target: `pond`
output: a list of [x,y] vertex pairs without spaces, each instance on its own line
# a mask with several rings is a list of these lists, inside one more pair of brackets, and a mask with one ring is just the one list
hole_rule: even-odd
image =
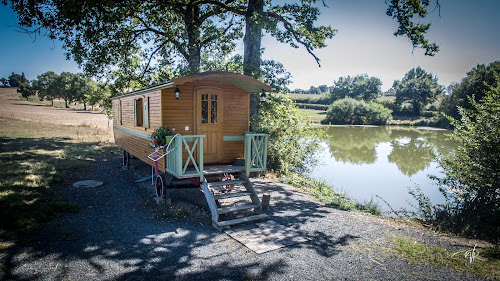
[[408,192],[408,188],[420,187],[434,204],[444,202],[444,198],[433,180],[428,175],[442,176],[442,171],[437,162],[434,155],[441,153],[449,155],[456,147],[456,143],[447,139],[446,135],[452,132],[447,130],[421,129],[404,127],[374,126],[335,126],[323,128],[325,132],[322,136],[322,149],[319,155],[320,164],[313,168],[311,176],[314,178],[324,180],[338,190],[359,202],[367,202],[373,199],[382,207],[383,211],[390,211],[389,207],[375,196],[381,196],[393,209],[398,210],[402,208],[413,210],[407,201],[416,206],[416,202]]

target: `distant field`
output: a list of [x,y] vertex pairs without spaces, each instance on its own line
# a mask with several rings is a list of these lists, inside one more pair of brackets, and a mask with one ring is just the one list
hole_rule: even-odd
[[322,96],[320,95],[304,94],[300,94],[290,93],[288,94],[284,94],[284,95],[293,99],[311,98],[316,98],[318,99]]
[[308,118],[309,121],[313,123],[317,123],[319,124],[326,116],[326,111],[309,109],[297,109],[301,112],[305,113]]

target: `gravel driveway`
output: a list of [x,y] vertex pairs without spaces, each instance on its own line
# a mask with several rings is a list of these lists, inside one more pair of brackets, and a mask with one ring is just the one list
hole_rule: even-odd
[[199,189],[175,189],[171,191],[174,203],[193,204],[198,211],[182,219],[169,218],[157,219],[164,212],[154,204],[152,188],[149,181],[136,184],[135,180],[147,177],[151,171],[149,167],[135,160],[136,169],[128,171],[120,170],[120,158],[100,160],[86,172],[76,177],[74,181],[89,179],[105,181],[103,186],[94,188],[76,188],[68,187],[63,196],[79,205],[81,209],[79,213],[67,215],[44,226],[41,230],[15,246],[6,258],[9,271],[3,279],[12,280],[418,280],[480,280],[476,275],[451,273],[448,269],[435,269],[426,265],[409,264],[405,261],[391,256],[382,250],[388,235],[409,235],[429,244],[456,247],[450,239],[425,231],[418,231],[387,220],[355,212],[345,212],[325,206],[290,186],[258,180],[253,181],[259,193],[265,191],[271,194],[271,207],[266,212],[278,223],[294,229],[309,239],[309,241],[262,254],[256,254],[228,236],[210,227],[208,208]]

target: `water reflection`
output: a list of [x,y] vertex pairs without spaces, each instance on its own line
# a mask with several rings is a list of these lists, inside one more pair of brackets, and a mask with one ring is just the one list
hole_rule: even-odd
[[452,148],[444,135],[447,131],[437,130],[427,130],[398,127],[374,127],[345,126],[341,127],[329,127],[325,129],[325,133],[321,138],[328,144],[330,154],[336,161],[358,165],[375,163],[377,159],[377,146],[382,143],[389,143],[392,149],[387,158],[390,163],[394,163],[403,174],[407,176],[411,176],[418,172],[428,168],[430,163],[435,159],[435,153],[449,153]]
[[323,164],[315,167],[310,174],[314,178],[325,180],[337,189],[345,192],[353,198],[361,202],[375,198],[375,195],[380,196],[390,203],[393,208],[398,209],[402,207],[407,208],[406,199],[414,202],[407,192],[407,187],[414,187],[417,183],[433,203],[442,203],[444,199],[428,175],[440,176],[440,169],[435,159],[436,154],[449,154],[457,145],[448,140],[446,134],[451,131],[418,129],[403,127],[383,127],[340,126],[338,127],[327,127],[322,138],[324,150],[320,155],[320,160]]
[[369,127],[347,126],[345,127],[330,127],[326,128],[323,138],[324,141],[328,142],[331,156],[343,163],[348,163],[360,165],[363,164],[372,164],[377,160],[376,145],[382,142],[389,141],[391,132],[388,127]]

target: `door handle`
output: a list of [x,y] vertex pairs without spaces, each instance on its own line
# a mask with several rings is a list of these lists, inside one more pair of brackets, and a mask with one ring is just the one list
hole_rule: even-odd
[[201,127],[198,127],[198,130],[201,130]]

